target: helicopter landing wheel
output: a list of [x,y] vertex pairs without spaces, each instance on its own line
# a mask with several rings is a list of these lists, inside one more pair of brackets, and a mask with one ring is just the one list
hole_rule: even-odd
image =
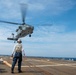
[[28,36],[31,37],[31,34]]

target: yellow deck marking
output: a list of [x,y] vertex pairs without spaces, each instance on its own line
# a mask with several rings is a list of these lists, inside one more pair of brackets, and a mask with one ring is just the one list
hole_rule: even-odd
[[3,63],[10,67],[11,67],[11,63],[10,65],[7,61],[3,61]]

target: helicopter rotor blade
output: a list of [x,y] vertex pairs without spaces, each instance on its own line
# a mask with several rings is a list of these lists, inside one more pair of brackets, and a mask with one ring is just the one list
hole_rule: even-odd
[[5,23],[13,24],[17,25],[21,25],[21,23],[17,23],[5,21],[1,21],[0,19],[0,22]]
[[22,23],[25,24],[25,20],[27,8],[27,4],[23,4],[22,2],[21,6],[21,10],[22,18]]
[[54,24],[40,24],[37,26],[52,26]]

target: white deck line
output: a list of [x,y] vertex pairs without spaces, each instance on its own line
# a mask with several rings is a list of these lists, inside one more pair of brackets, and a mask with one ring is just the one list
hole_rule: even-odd
[[[55,64],[57,65],[41,65],[29,66],[21,66],[24,67],[45,67],[56,66],[65,66],[72,67],[76,67],[75,65],[76,65],[76,64]],[[17,67],[17,66],[16,65],[16,67]]]
[[[52,65],[41,65],[29,66],[20,66],[23,67],[44,67],[57,66],[65,66],[72,67],[76,67],[76,64],[54,64]],[[11,67],[11,64],[6,61],[3,61],[3,63],[10,67]],[[19,66],[14,66],[17,67]]]

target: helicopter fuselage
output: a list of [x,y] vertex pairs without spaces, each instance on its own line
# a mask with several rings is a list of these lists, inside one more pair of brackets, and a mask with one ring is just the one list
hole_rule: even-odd
[[30,38],[32,33],[33,33],[34,27],[30,25],[24,24],[26,25],[21,25],[17,28],[19,29],[16,29],[17,35],[16,33],[15,37],[13,33],[12,38],[6,38],[9,40],[16,40],[14,41],[19,40],[17,39],[27,36],[28,34]]
[[27,7],[27,4],[23,4],[22,2],[21,6],[21,10],[22,18],[22,23],[18,23],[5,21],[0,20],[0,22],[5,23],[7,23],[17,25],[21,25],[17,28],[19,29],[16,29],[16,33],[18,33],[14,35],[12,32],[12,37],[9,37],[6,39],[11,40],[17,41],[18,39],[26,36],[29,35],[30,38],[32,33],[33,33],[34,27],[30,25],[26,24],[25,19]]
[[29,35],[29,36],[33,33],[34,27],[26,24],[24,25],[19,26],[17,30],[16,29],[17,35],[14,37],[19,38]]

